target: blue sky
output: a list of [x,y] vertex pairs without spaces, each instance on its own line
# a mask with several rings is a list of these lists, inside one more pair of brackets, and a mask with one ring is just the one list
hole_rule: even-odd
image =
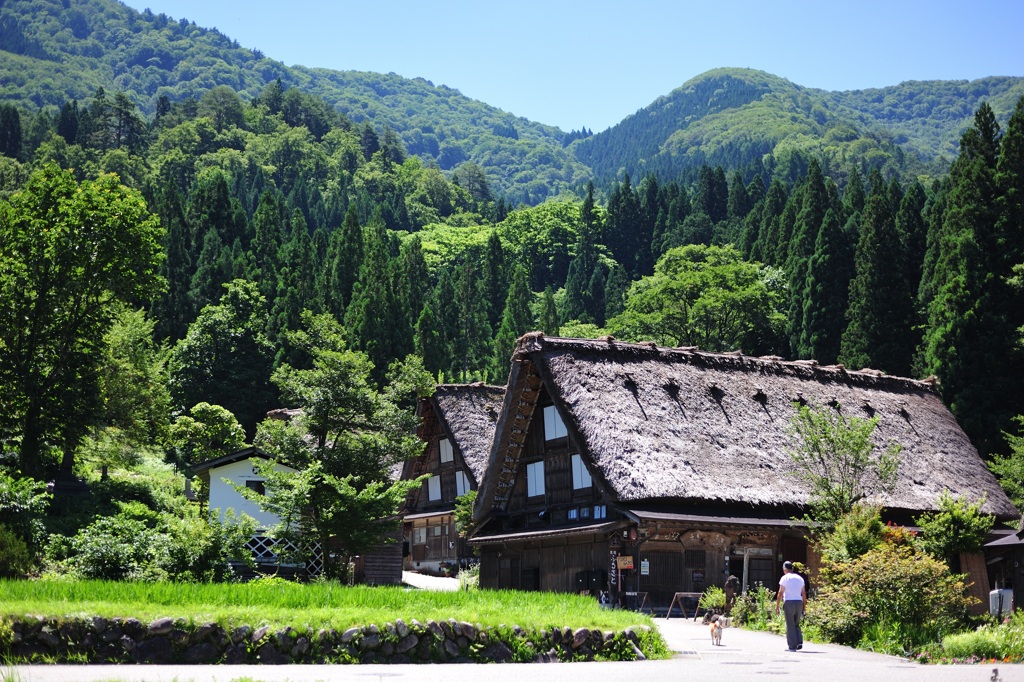
[[908,80],[973,79],[995,75],[1024,76],[1024,0],[927,1],[885,0],[791,2],[685,1],[605,1],[516,0],[511,2],[380,0],[341,1],[285,0],[125,0],[126,5],[195,21],[198,25],[219,30],[247,47],[290,65],[395,73],[408,78],[422,77],[519,116],[568,130],[586,127],[597,133],[709,69],[728,66],[760,69],[807,87],[844,90],[889,86]]

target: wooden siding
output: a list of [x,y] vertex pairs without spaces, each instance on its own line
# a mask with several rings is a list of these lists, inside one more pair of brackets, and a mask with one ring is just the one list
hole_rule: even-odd
[[402,583],[402,544],[396,536],[396,541],[379,545],[366,554],[355,558],[355,581],[362,584],[375,585],[398,585]]

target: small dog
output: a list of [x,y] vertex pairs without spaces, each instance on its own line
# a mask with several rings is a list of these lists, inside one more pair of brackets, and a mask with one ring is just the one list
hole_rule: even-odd
[[713,615],[710,620],[710,625],[709,625],[712,642],[713,645],[717,646],[721,646],[722,631],[723,627],[719,615]]

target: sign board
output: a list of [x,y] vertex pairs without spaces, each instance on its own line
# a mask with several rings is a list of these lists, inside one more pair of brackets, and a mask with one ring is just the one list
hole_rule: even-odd
[[649,560],[645,558],[641,561],[640,568],[640,575],[644,576],[648,576],[650,573],[650,565]]
[[617,568],[620,570],[633,570],[633,557],[629,555],[621,555],[617,557]]
[[618,577],[618,569],[617,564],[618,552],[614,550],[610,550],[610,569],[608,575],[608,583],[611,589],[617,587]]

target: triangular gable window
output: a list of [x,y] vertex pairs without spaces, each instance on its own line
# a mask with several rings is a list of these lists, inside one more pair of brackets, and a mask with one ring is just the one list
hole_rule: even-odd
[[456,489],[456,495],[460,496],[464,495],[471,490],[469,479],[463,471],[460,470],[455,473]]
[[430,476],[427,481],[428,485],[428,501],[436,501],[441,499],[441,480],[439,476]]
[[441,463],[453,462],[453,452],[451,444],[447,438],[439,440],[440,460]]
[[567,436],[567,429],[559,413],[554,405],[544,407],[544,426],[545,440],[550,441]]
[[573,487],[574,490],[586,489],[592,487],[592,478],[586,465],[579,454],[571,455]]

